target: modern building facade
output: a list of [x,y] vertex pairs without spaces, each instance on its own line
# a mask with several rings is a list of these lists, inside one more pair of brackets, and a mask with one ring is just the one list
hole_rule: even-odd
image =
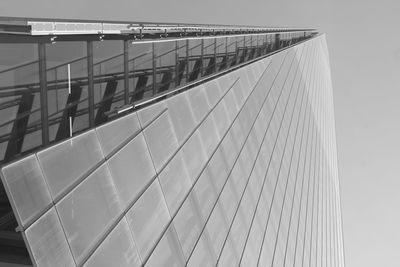
[[344,257],[332,90],[328,51],[324,35],[312,30],[204,25],[144,25],[85,22],[73,23],[36,21],[4,24],[0,40],[1,66],[0,70],[1,140],[2,217],[0,221],[0,261],[40,266],[344,266]]

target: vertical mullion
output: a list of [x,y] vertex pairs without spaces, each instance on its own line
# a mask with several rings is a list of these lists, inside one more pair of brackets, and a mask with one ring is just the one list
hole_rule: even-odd
[[175,41],[175,87],[178,87],[179,85],[179,75],[180,77],[179,68],[180,64],[179,59],[179,41]]
[[93,41],[87,41],[87,61],[88,81],[88,93],[89,121],[89,128],[94,127],[94,88],[93,75],[94,77],[93,71],[94,73],[93,66]]
[[190,81],[189,80],[189,41],[190,40],[186,39],[186,82]]
[[124,40],[123,43],[123,52],[124,70],[124,103],[125,105],[129,104],[129,67],[128,63],[129,57],[129,50],[128,48],[129,44],[129,40]]
[[42,145],[45,146],[49,144],[49,134],[48,113],[48,107],[47,100],[48,102],[47,91],[47,84],[46,61],[46,44],[44,43],[38,43],[39,68],[40,91],[41,111],[41,115],[42,137]]
[[201,52],[200,59],[201,57],[200,72],[200,76],[203,77],[204,75],[204,66],[203,68],[204,64],[204,40],[202,37],[201,42]]
[[156,46],[155,42],[152,42],[152,61],[153,67],[152,65],[153,75],[153,83],[152,87],[153,91],[153,95],[157,94],[156,93],[156,77],[157,79],[156,72]]

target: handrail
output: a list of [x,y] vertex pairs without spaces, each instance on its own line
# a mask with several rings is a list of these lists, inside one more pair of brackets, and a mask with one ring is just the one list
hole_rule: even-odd
[[[133,108],[136,104],[150,102],[167,93],[182,90],[195,83],[216,75],[220,72],[224,73],[265,56],[276,51],[290,47],[294,44],[313,37],[313,34],[295,35],[286,36],[278,45],[274,39],[255,37],[246,39],[236,45],[236,41],[229,42],[229,36],[221,42],[217,41],[196,43],[190,48],[186,46],[185,53],[178,52],[176,60],[168,61],[166,66],[161,66],[156,62],[152,65],[137,67],[150,61],[161,59],[166,55],[178,50],[176,46],[141,62],[132,68],[121,70],[116,68],[102,72],[97,72],[89,77],[86,73],[68,80],[63,74],[60,79],[48,80],[45,88],[48,92],[56,90],[66,93],[69,84],[80,86],[85,91],[89,84],[96,85],[96,88],[107,88],[110,81],[118,82],[127,79],[131,81],[121,87],[119,82],[117,91],[109,95],[103,91],[96,91],[100,98],[94,103],[89,103],[89,95],[84,94],[67,105],[55,106],[51,113],[47,112],[46,117],[36,116],[30,116],[34,113],[38,114],[43,108],[36,102],[31,110],[18,113],[0,124],[0,144],[6,142],[12,138],[21,138],[18,143],[28,134],[39,130],[48,131],[50,126],[55,127],[64,120],[62,114],[74,106],[76,110],[73,116],[78,117],[88,113],[92,114],[106,103],[112,103],[112,107],[133,102]],[[0,98],[11,97],[1,105],[0,110],[8,110],[21,104],[22,98],[18,98],[24,93],[32,93],[37,100],[42,89],[39,82],[14,86],[7,86],[0,88]],[[207,73],[198,73],[192,64],[187,64],[200,58],[207,60],[214,57],[216,62],[212,61],[202,68],[207,68]],[[127,64],[152,53],[152,47],[148,50],[129,59],[125,57],[121,64]],[[98,66],[125,54],[119,53],[94,63],[91,67]],[[88,129],[98,124],[94,121],[90,122],[85,120],[84,124],[79,126],[79,132]],[[47,72],[86,58],[87,56],[65,62],[46,70]],[[113,110],[105,110],[105,115],[107,120],[123,115]],[[190,52],[201,46],[207,50],[200,54],[186,55],[187,48]],[[25,122],[11,131],[9,126],[20,120],[25,121],[28,117],[30,122]],[[16,155],[28,152],[18,147]],[[53,139],[46,141],[51,143],[60,141]],[[137,85],[132,88],[132,77]],[[145,76],[144,83],[137,78]],[[45,118],[47,122],[47,129],[43,127]],[[0,159],[0,163],[10,159]],[[237,46],[232,50],[228,50],[232,46]],[[186,65],[180,65],[183,60]],[[159,78],[153,80],[156,74]],[[65,103],[65,97],[63,97],[63,103]],[[36,144],[37,147],[43,144]]]

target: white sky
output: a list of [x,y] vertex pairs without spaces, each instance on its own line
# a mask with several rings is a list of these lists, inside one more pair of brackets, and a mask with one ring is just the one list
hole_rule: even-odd
[[357,267],[400,266],[400,193],[400,86],[400,2],[395,0],[372,1],[368,0],[279,0],[140,0],[39,0],[35,1],[17,0],[1,0],[0,16],[44,17],[110,20],[156,21],[163,22],[211,23],[274,26],[314,27],[326,33],[329,48],[334,90],[338,149],[343,211],[345,245],[347,266]]

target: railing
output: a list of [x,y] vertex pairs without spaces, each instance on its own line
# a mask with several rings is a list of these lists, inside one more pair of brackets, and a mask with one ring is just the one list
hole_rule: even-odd
[[21,155],[49,145],[133,111],[139,104],[179,88],[184,88],[198,80],[241,65],[312,37],[315,33],[311,31],[295,31],[275,32],[240,34],[185,38],[163,39],[156,41],[133,40],[125,35],[99,35],[97,39],[75,36],[71,40],[59,41],[53,38],[51,42],[33,40],[22,42],[20,36],[17,42],[0,43],[0,56],[5,62],[0,68],[0,164],[9,161]]

